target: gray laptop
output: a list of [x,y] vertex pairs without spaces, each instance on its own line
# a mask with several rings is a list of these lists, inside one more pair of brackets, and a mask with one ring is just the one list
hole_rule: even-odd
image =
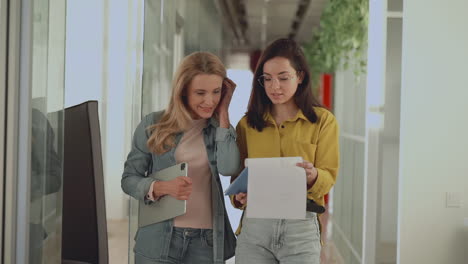
[[[140,200],[139,205],[138,226],[141,227],[149,225],[173,218],[177,216],[182,215],[186,213],[186,201],[181,200],[177,200],[176,198],[166,195],[159,200],[152,203],[148,205],[141,201]],[[181,163],[156,172],[147,177],[152,177],[156,180],[164,181],[168,181],[180,176],[187,176],[188,168],[188,163]]]

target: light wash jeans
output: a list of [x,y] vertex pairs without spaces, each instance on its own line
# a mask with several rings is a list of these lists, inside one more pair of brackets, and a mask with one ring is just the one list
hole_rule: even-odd
[[237,264],[273,264],[277,263],[298,264],[319,264],[321,247],[319,225],[316,213],[307,212],[307,220],[267,219],[257,219],[244,217],[242,224],[242,230],[237,243],[235,259]]
[[213,263],[213,231],[210,229],[202,229],[184,228],[174,227],[172,234],[169,250],[168,261],[160,261],[152,260],[141,255],[135,253],[135,264],[203,264]]

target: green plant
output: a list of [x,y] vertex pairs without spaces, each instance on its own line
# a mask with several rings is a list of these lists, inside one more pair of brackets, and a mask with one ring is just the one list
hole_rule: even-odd
[[304,51],[310,65],[314,81],[317,82],[321,73],[333,73],[342,67],[345,69],[352,65],[356,77],[365,72],[366,66],[366,62],[363,56],[367,49],[367,39],[369,0],[329,0],[323,11],[320,22],[320,27],[313,32],[312,41],[304,46]]

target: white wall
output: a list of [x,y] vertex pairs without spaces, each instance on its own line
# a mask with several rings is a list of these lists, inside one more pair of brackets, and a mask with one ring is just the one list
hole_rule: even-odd
[[[404,1],[402,98],[401,103],[401,124],[399,222],[399,263],[446,263],[457,264],[468,263],[468,226],[463,226],[463,219],[468,217],[468,103],[468,34],[466,34],[468,1],[464,0],[441,1],[437,0],[414,0]],[[462,208],[445,208],[445,194],[450,191],[462,193],[464,204]]]

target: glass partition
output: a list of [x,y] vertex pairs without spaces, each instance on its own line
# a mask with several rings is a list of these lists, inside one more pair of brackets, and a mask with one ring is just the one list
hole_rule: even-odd
[[30,126],[31,130],[30,183],[29,232],[29,263],[61,263],[61,233],[62,197],[63,131],[64,75],[65,31],[65,22],[66,6],[65,1],[55,0],[35,0],[33,4],[31,87],[31,103]]

